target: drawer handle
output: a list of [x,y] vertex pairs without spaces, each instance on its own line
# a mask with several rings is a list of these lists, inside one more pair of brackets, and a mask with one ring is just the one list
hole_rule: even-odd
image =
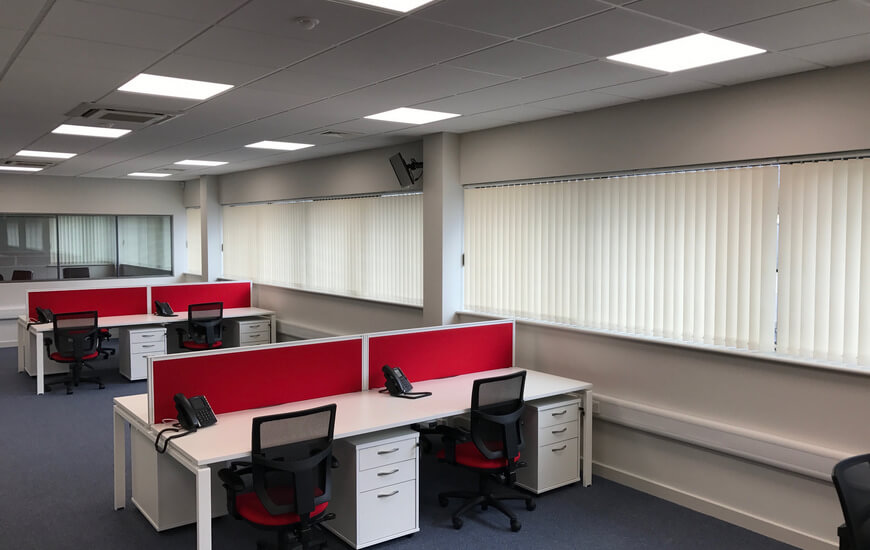
[[378,494],[378,498],[387,498],[395,495],[399,493],[399,491],[398,490],[394,490],[394,491],[388,494]]
[[140,337],[145,338],[149,338],[154,337],[157,335],[153,334],[140,334]]
[[400,449],[398,448],[394,448],[390,450],[386,450],[378,451],[377,454],[380,455],[390,454],[398,451]]
[[567,448],[567,444],[566,444],[559,448],[555,448],[551,449],[552,452],[556,452],[564,450]]
[[254,324],[256,325],[248,325],[248,327],[246,328],[253,329],[257,329],[261,326],[258,324]]
[[551,413],[552,416],[559,416],[563,415],[567,413],[567,410],[563,410],[563,411],[556,413]]
[[394,474],[400,471],[398,470],[400,469],[396,468],[391,471],[387,472],[379,472],[378,471],[377,476],[386,476]]
[[565,427],[560,430],[552,430],[552,432],[551,433],[555,435],[555,434],[559,434],[563,433],[567,431],[567,427]]
[[146,345],[140,346],[143,348],[152,348],[156,346],[155,344],[149,344],[151,345]]

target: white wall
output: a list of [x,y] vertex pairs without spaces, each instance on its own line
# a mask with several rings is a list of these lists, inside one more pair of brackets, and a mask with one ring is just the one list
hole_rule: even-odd
[[[591,381],[601,396],[594,436],[595,472],[805,548],[836,548],[836,528],[842,520],[835,492],[827,476],[836,458],[866,452],[870,434],[870,373],[850,373],[535,325],[519,324],[517,362],[521,366]],[[866,92],[870,87],[870,64],[864,63],[725,88],[618,106],[597,111],[466,134],[461,139],[461,183],[471,183],[756,159],[870,149],[870,116]],[[477,316],[463,315],[462,320],[478,320]]]
[[0,211],[7,213],[119,214],[157,214],[173,216],[173,257],[175,278],[149,278],[72,281],[21,281],[0,283],[0,346],[16,346],[17,335],[14,318],[23,313],[26,290],[82,286],[96,287],[138,285],[174,281],[183,272],[186,265],[185,237],[186,231],[186,220],[182,203],[182,186],[181,182],[136,181],[96,178],[74,178],[31,175],[5,175],[0,175],[0,195],[3,199]]

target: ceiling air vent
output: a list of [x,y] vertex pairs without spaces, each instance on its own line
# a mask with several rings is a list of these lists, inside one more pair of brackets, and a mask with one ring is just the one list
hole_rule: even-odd
[[41,169],[50,167],[55,166],[56,163],[43,161],[31,161],[9,160],[0,160],[0,165],[5,166],[17,167],[22,168],[39,168]]
[[165,112],[147,111],[124,107],[104,105],[100,105],[93,103],[83,103],[67,113],[66,116],[82,120],[87,124],[122,128],[137,129],[152,125],[161,123],[181,115],[180,111]]
[[327,130],[327,131],[320,132],[310,135],[316,135],[338,139],[343,138],[355,137],[365,135],[361,133],[342,131]]

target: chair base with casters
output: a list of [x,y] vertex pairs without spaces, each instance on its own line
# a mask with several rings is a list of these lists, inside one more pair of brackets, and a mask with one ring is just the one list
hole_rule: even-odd
[[104,359],[108,359],[109,355],[114,355],[116,352],[115,348],[108,347],[104,349],[103,344],[112,338],[111,333],[108,329],[103,328],[99,330],[98,338],[99,337],[97,350],[100,356]]
[[[506,507],[502,502],[508,500],[520,500],[525,502],[526,510],[532,511],[537,507],[534,498],[506,487],[504,491],[497,494],[494,487],[496,479],[490,469],[478,470],[478,491],[459,490],[439,493],[438,498],[439,505],[446,508],[449,504],[449,499],[454,498],[462,499],[465,501],[451,516],[453,527],[459,530],[463,525],[462,515],[479,505],[482,510],[486,510],[491,506],[509,518],[511,531],[516,532],[520,531],[522,525],[515,513]],[[457,462],[462,464],[466,462],[461,455],[465,454],[472,455],[473,451],[468,446],[474,443],[468,442],[457,446]],[[446,460],[445,451],[441,450],[438,454],[439,460]],[[526,464],[522,462],[518,462],[517,466],[522,468]],[[481,456],[471,460],[487,460]],[[462,450],[463,446],[467,449],[464,454]]]
[[[63,356],[56,352],[48,356],[54,361],[62,363],[69,364],[70,372],[65,375],[58,375],[63,377],[57,380],[53,380],[44,384],[44,392],[52,392],[52,385],[64,384],[66,388],[66,394],[73,394],[73,387],[77,387],[82,383],[90,383],[97,384],[99,389],[103,389],[106,387],[98,376],[82,376],[83,367],[87,367],[93,370],[92,366],[84,362],[99,356],[99,352],[96,351],[84,357],[81,361],[71,360]],[[51,342],[47,338],[49,346]]]

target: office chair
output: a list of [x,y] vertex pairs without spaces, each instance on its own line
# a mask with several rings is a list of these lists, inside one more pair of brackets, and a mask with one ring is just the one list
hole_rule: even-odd
[[104,343],[109,341],[112,337],[110,330],[106,328],[100,328],[98,334],[98,342],[97,351],[100,356],[104,359],[108,359],[108,355],[113,355],[117,352],[114,348],[108,347],[104,347]]
[[46,392],[51,391],[51,386],[55,384],[64,383],[67,395],[73,393],[72,387],[84,382],[95,383],[101,390],[105,387],[99,377],[93,376],[86,377],[81,374],[83,367],[94,368],[85,361],[98,357],[98,315],[96,311],[87,311],[83,312],[57,313],[53,315],[53,337],[45,339],[45,344],[48,350],[53,343],[56,351],[48,355],[52,360],[70,365],[68,374],[61,379],[46,383],[44,388]]
[[482,511],[492,506],[510,518],[511,530],[515,532],[521,530],[521,524],[514,513],[502,504],[501,500],[525,500],[527,510],[533,510],[536,506],[533,498],[516,493],[501,495],[494,494],[491,483],[496,480],[510,488],[516,480],[516,469],[525,465],[520,459],[520,449],[524,446],[521,416],[524,408],[523,395],[526,372],[522,371],[511,375],[475,380],[473,385],[470,432],[454,427],[439,427],[445,447],[438,454],[439,460],[467,468],[478,473],[478,489],[474,491],[456,491],[440,493],[438,499],[440,506],[447,507],[449,498],[461,498],[466,500],[452,515],[453,527],[459,529],[464,525],[460,515],[480,504]]
[[838,529],[841,550],[870,550],[870,454],[863,454],[845,459],[836,464],[833,469],[832,477],[839,499],[845,520],[845,524]]
[[177,328],[179,347],[195,351],[220,348],[222,344],[222,322],[223,302],[211,302],[209,303],[189,304],[188,310],[187,328]]
[[63,268],[62,274],[64,279],[81,278],[90,278],[89,267],[84,267],[69,267]]
[[[332,454],[332,447],[336,404],[306,410],[254,418],[252,424],[252,462],[233,462],[230,467],[220,470],[218,474],[227,492],[227,508],[234,517],[245,520],[257,527],[277,530],[278,550],[288,550],[298,543],[303,550],[321,548],[327,544],[319,523],[335,518],[335,514],[326,512],[331,493],[330,470],[338,465]],[[263,542],[257,542],[258,549],[267,547]]]
[[33,272],[30,270],[14,270],[11,277],[11,280],[32,280],[33,276]]

